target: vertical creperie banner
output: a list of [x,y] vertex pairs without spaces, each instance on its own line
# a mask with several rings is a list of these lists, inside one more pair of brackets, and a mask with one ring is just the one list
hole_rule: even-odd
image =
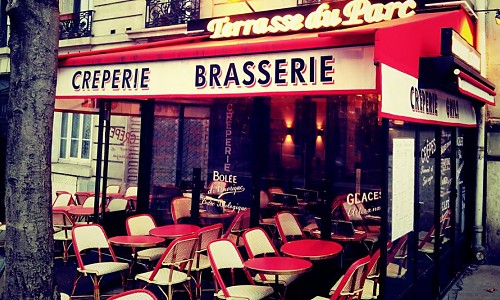
[[306,92],[312,94],[327,91],[375,91],[376,69],[373,63],[374,57],[374,46],[359,46],[357,47],[334,48],[276,53],[259,54],[177,60],[172,60],[89,66],[63,67],[58,69],[57,98],[105,97],[110,98],[128,98],[173,97],[183,96],[194,97],[204,97],[212,95],[257,95],[278,93],[287,94]]

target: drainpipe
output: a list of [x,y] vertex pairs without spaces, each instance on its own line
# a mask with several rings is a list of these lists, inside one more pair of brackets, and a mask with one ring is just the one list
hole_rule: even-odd
[[[481,261],[485,259],[483,242],[483,218],[484,196],[484,187],[485,149],[485,138],[486,106],[484,105],[477,114],[478,124],[477,157],[476,191],[475,202],[474,230],[473,243],[472,247],[477,260]],[[486,48],[485,41],[486,29],[485,22],[486,18],[485,13],[478,14],[477,27],[477,50],[482,54],[481,65],[481,72],[483,76],[486,72]],[[481,0],[475,1],[477,10],[486,9],[487,5],[486,6],[487,1]]]

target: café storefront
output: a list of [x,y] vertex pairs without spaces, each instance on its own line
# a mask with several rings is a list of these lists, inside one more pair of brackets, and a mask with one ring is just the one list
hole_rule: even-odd
[[[138,186],[136,212],[150,212],[162,222],[166,205],[160,195],[189,192],[194,199],[206,203],[205,193],[224,200],[225,209],[251,209],[252,225],[259,225],[259,218],[276,210],[270,210],[267,201],[273,201],[271,189],[279,188],[284,194],[296,195],[305,202],[305,192],[316,192],[302,220],[304,227],[317,218],[321,219],[320,237],[330,238],[330,220],[340,217],[334,204],[340,204],[342,217],[369,223],[376,237],[370,250],[380,247],[383,262],[380,297],[389,299],[417,297],[429,299],[444,291],[459,268],[468,260],[474,201],[477,133],[477,114],[483,104],[494,105],[494,86],[481,76],[475,60],[462,57],[461,47],[473,52],[475,40],[475,23],[462,8],[415,13],[410,1],[401,1],[397,9],[391,8],[395,19],[372,15],[344,15],[344,25],[335,23],[334,15],[342,11],[333,4],[310,6],[308,11],[282,10],[237,16],[238,20],[222,18],[203,21],[192,25],[198,34],[179,39],[105,51],[60,55],[56,108],[61,113],[98,114],[96,137],[96,192],[113,176],[114,168],[119,162],[124,184]],[[262,191],[270,198],[264,202]]]

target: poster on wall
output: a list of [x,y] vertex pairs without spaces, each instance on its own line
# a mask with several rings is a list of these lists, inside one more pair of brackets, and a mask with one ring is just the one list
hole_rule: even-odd
[[409,232],[413,231],[414,223],[414,174],[415,170],[414,165],[415,161],[414,156],[414,146],[415,140],[411,138],[395,138],[393,141],[393,165],[392,188],[392,214],[391,218],[392,222],[391,240],[394,241]]

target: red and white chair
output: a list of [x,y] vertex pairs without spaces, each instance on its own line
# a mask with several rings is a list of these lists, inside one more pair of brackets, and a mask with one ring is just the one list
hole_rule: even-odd
[[250,210],[242,210],[236,214],[228,228],[222,237],[232,240],[237,246],[243,246],[243,242],[240,239],[244,231],[250,228]]
[[[94,290],[93,296],[95,300],[100,300],[100,288],[99,284],[103,276],[117,272],[121,272],[122,286],[125,290],[125,272],[129,267],[128,263],[118,261],[113,250],[108,241],[107,235],[101,225],[96,224],[80,225],[72,228],[72,235],[73,245],[78,265],[77,270],[79,274],[75,281],[71,296],[73,297],[79,280],[84,276],[89,276],[93,282]],[[81,253],[87,250],[97,250],[98,257],[95,260],[89,261],[96,256],[92,255],[82,255]],[[111,259],[105,259],[104,251],[108,254]]]
[[192,270],[195,274],[196,288],[196,295],[198,299],[201,297],[201,289],[202,271],[210,268],[211,267],[209,259],[207,255],[206,255],[208,243],[214,240],[221,238],[223,230],[223,224],[221,223],[203,227],[197,231],[198,243],[195,253],[194,262],[193,260]]
[[133,289],[135,290],[131,290],[123,292],[122,293],[111,296],[108,300],[155,300],[159,299],[150,291],[145,289]]
[[344,275],[342,275],[331,289],[330,292],[331,297],[329,298],[318,296],[314,297],[313,300],[324,300],[331,299],[329,300],[346,299],[361,299],[366,278],[367,274],[368,267],[370,260],[370,256],[366,256],[355,261],[347,270]]
[[59,194],[53,202],[52,206],[54,207],[67,206],[72,205],[76,205],[76,203],[71,193],[67,192],[60,192]]
[[281,211],[276,213],[275,217],[276,225],[277,226],[279,235],[283,244],[289,241],[296,239],[305,239],[306,237],[300,224],[296,217],[291,212],[285,211]]
[[[255,227],[247,230],[243,234],[243,239],[246,250],[249,257],[250,258],[268,256],[281,256],[268,235],[265,230],[259,227]],[[273,284],[275,281],[275,275],[259,273],[253,278],[257,282],[268,284]],[[278,283],[286,287],[287,286],[296,279],[300,275],[278,275]]]
[[[189,294],[190,300],[192,296],[192,292],[190,287],[191,273],[191,269],[198,240],[197,235],[188,235],[177,238],[171,242],[160,258],[153,271],[138,274],[134,279],[143,281],[147,283],[146,287],[152,284],[156,285],[160,290],[168,299],[172,299],[173,291],[173,285],[182,284]],[[163,290],[166,285],[167,291]]]
[[172,217],[174,224],[182,223],[186,223],[186,220],[189,220],[191,217],[191,198],[185,197],[175,197],[171,202],[171,211]]
[[66,211],[62,211],[54,210],[52,213],[53,219],[53,223],[54,233],[53,235],[54,241],[58,241],[62,242],[63,250],[63,261],[67,262],[69,254],[69,249],[72,244],[72,230],[74,223],[72,219]]
[[[262,299],[273,294],[273,289],[268,286],[255,285],[254,281],[246,268],[244,268],[243,260],[239,251],[235,244],[231,241],[225,238],[221,238],[209,243],[207,247],[208,254],[216,282],[215,283],[216,290],[214,296],[220,299],[234,299],[239,298],[251,300],[255,300]],[[248,281],[248,284],[237,284],[234,280],[234,276],[231,276],[231,282],[226,282],[221,273],[226,270],[230,271],[232,275],[237,270],[244,273],[245,276]]]
[[[141,214],[137,215],[131,216],[126,219],[126,230],[128,235],[149,235],[150,230],[157,227],[156,223],[154,219],[151,215],[147,214]],[[142,261],[146,261],[146,265],[148,268],[151,264],[151,262],[157,261],[162,255],[166,249],[166,247],[153,247],[137,251],[137,260]]]

